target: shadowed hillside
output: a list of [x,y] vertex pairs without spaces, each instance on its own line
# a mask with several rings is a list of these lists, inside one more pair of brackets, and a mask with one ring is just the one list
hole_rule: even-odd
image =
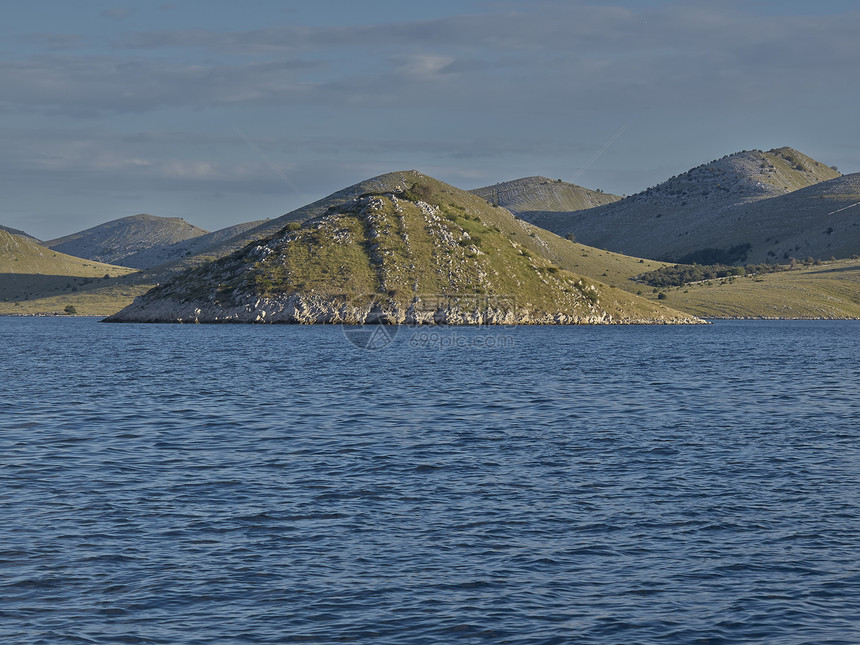
[[236,239],[243,239],[247,232],[265,224],[265,219],[231,226],[164,246],[155,246],[130,255],[124,258],[124,265],[142,269],[148,269],[162,265],[180,262],[186,258],[220,252],[219,247]]
[[[783,225],[778,224],[780,202],[771,200],[801,189],[841,177],[838,172],[790,148],[780,148],[769,152],[744,151],[698,167],[645,191],[608,205],[569,213],[545,213],[533,218],[535,224],[563,235],[571,233],[583,243],[631,255],[678,261],[723,261],[728,262],[763,261],[767,256],[766,238],[794,236],[795,220],[786,218]],[[756,232],[761,228],[759,222],[743,214],[754,204],[760,204],[759,214],[773,208],[773,230],[759,239]],[[733,247],[748,244],[752,247],[734,249],[734,257],[695,257],[706,250],[731,252]]]
[[46,246],[61,252],[83,258],[142,269],[140,265],[132,265],[125,263],[128,257],[145,251],[171,245],[178,242],[206,234],[206,231],[190,224],[179,218],[167,218],[141,214],[111,221],[74,234],[46,242]]

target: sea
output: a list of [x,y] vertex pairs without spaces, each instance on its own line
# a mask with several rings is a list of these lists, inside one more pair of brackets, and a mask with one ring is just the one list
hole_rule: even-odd
[[336,326],[102,324],[92,317],[0,317],[0,642],[17,644],[192,643],[542,644],[581,643],[860,643],[860,321],[718,321],[706,326],[347,328]]

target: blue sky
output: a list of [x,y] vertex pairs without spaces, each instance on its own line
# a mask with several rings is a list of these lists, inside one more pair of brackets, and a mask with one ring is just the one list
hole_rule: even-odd
[[699,164],[739,150],[789,145],[845,172],[860,172],[857,66],[860,61],[860,6],[849,1],[669,2],[641,0],[505,2],[465,0],[424,3],[389,0],[294,2],[266,0],[85,1],[36,0],[3,5],[0,26],[0,179],[4,196],[0,223],[49,239],[136,212],[181,217],[210,231],[238,222],[277,216],[358,181],[388,171],[415,168],[465,189],[537,174],[629,195]]

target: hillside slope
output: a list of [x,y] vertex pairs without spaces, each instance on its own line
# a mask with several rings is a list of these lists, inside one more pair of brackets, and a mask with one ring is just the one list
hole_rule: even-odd
[[167,218],[144,214],[140,214],[114,220],[77,233],[52,240],[45,243],[49,248],[77,257],[126,266],[126,258],[144,251],[174,244],[178,242],[207,234],[205,230],[192,225],[179,218]]
[[413,171],[386,174],[341,191],[323,201],[331,205],[303,225],[295,223],[224,258],[189,271],[147,293],[107,321],[173,322],[180,321],[218,322],[387,323],[507,324],[694,323],[697,319],[567,271],[543,255],[531,252],[520,240],[528,237],[531,249],[543,247],[508,210],[488,205],[486,200]]
[[[533,218],[534,223],[562,235],[572,233],[583,243],[630,255],[660,259],[680,260],[709,248],[727,249],[734,245],[731,240],[738,240],[738,244],[751,243],[757,224],[743,217],[744,207],[840,177],[838,172],[790,148],[781,148],[766,152],[744,151],[698,167],[642,192],[611,204],[569,213],[543,213]],[[768,249],[758,249],[759,255],[738,256],[734,261],[763,261]],[[787,228],[777,235],[789,235]]]
[[345,188],[275,219],[264,220],[252,228],[245,228],[238,234],[196,251],[190,255],[154,268],[166,275],[174,275],[183,271],[226,256],[243,248],[253,241],[273,236],[287,225],[294,222],[302,222],[319,217],[331,209],[340,207],[361,195],[376,192],[384,192],[391,189],[389,174],[366,180]]
[[121,275],[132,273],[130,269],[71,256],[38,244],[28,237],[23,237],[0,230],[0,273],[5,274],[32,275],[36,274],[87,277],[101,277],[106,274]]
[[551,212],[564,212],[588,209],[620,200],[621,197],[592,190],[577,185],[538,176],[519,179],[469,191],[493,204],[504,207],[527,220],[538,213]]
[[27,238],[16,236],[0,229],[0,314],[13,314],[62,312],[67,305],[75,306],[79,313],[98,315],[109,313],[126,304],[135,296],[145,291],[144,285],[137,285],[137,275],[131,269],[96,262],[66,255],[39,245]]
[[[713,280],[660,290],[664,295],[666,303],[706,318],[841,318],[860,318],[860,259],[844,259],[806,266],[800,265],[793,269],[753,276]],[[657,294],[646,288],[647,297],[656,298]]]

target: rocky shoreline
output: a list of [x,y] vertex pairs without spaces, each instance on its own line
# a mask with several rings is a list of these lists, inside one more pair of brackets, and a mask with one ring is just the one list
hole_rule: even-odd
[[268,298],[250,298],[244,303],[226,306],[222,303],[183,302],[169,297],[157,299],[138,297],[130,306],[106,318],[102,322],[175,323],[325,324],[361,325],[366,324],[421,325],[580,325],[709,324],[698,317],[680,314],[646,318],[614,316],[604,311],[582,316],[494,306],[473,307],[463,306],[453,300],[441,306],[415,299],[409,306],[373,301],[359,302],[346,298],[335,298],[293,293],[282,297]]

